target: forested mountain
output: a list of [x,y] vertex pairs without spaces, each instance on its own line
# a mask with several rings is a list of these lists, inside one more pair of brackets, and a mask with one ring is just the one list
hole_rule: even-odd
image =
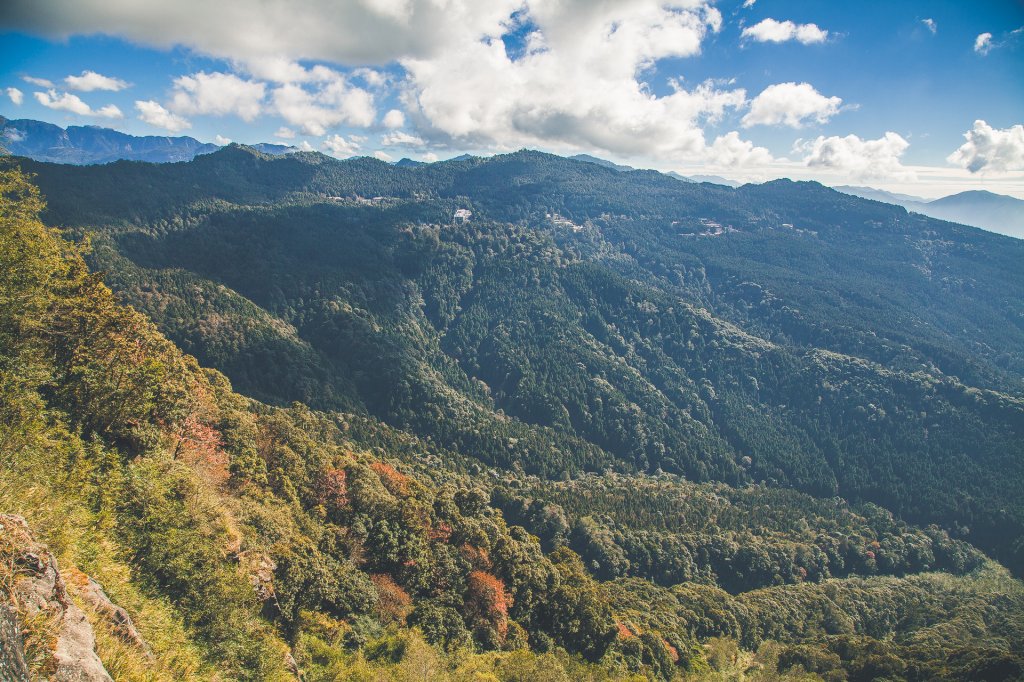
[[[803,183],[783,181],[733,189],[529,152],[408,167],[303,153],[276,158],[234,145],[186,163],[62,166],[10,158],[3,163],[30,173],[48,203],[42,219],[85,247],[63,242],[33,221],[34,204],[21,176],[6,175],[3,307],[5,405],[23,405],[5,416],[4,512],[25,514],[73,568],[113,583],[110,593],[155,624],[146,634],[166,675],[283,676],[286,646],[309,679],[347,679],[342,671],[468,679],[612,679],[637,674],[653,679],[743,671],[753,679],[1010,679],[1024,671],[1024,589],[991,556],[1019,574],[1024,567],[1024,284],[1024,243]],[[100,658],[146,668],[100,625]],[[47,493],[63,500],[52,517],[32,501]],[[112,288],[122,308],[77,255],[79,248]],[[108,550],[89,554],[86,534],[99,534]],[[76,520],[72,531],[61,532],[60,516]]]

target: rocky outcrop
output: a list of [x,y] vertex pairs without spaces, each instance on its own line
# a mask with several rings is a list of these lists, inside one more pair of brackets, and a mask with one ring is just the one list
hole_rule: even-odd
[[24,657],[24,647],[20,629],[15,612],[6,605],[0,604],[0,682],[29,682],[29,672]]
[[90,577],[86,577],[86,583],[78,590],[81,597],[100,615],[108,620],[112,625],[115,632],[124,640],[138,647],[150,661],[156,660],[152,650],[147,642],[138,631],[128,612],[123,608],[114,603],[105,592],[100,584]]
[[94,631],[84,612],[70,600],[65,583],[55,558],[44,545],[36,541],[24,519],[18,516],[0,515],[0,539],[14,569],[12,593],[9,597],[19,612],[29,619],[43,618],[49,623],[53,636],[50,668],[54,673],[48,677],[55,682],[113,682],[96,653]]

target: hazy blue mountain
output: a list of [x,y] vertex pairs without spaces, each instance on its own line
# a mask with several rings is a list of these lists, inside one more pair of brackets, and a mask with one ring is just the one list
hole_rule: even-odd
[[937,218],[972,225],[1003,234],[1024,239],[1024,201],[1012,197],[984,191],[967,191],[930,202],[923,206],[918,212]]
[[636,170],[634,167],[618,164],[605,159],[586,154],[579,154],[571,157],[569,157],[575,160],[591,163],[622,172],[632,171]]
[[935,218],[977,227],[1013,237],[1024,238],[1024,201],[1008,196],[985,191],[968,191],[933,200],[889,192],[868,187],[836,186],[835,190],[851,195],[901,206],[911,211]]
[[868,199],[901,205],[904,203],[926,203],[930,200],[924,198],[911,195],[890,192],[870,187],[841,185],[832,188],[843,193]]
[[420,166],[425,165],[426,162],[418,161],[405,157],[395,163],[395,167],[411,168]]
[[701,183],[707,183],[721,185],[734,188],[741,187],[742,183],[731,180],[715,175],[693,175],[691,176],[680,176],[692,182]]
[[[189,136],[135,136],[99,126],[70,126],[65,129],[53,124],[29,119],[10,120],[0,116],[0,142],[11,154],[28,157],[36,160],[79,165],[107,163],[118,160],[132,160],[154,162],[171,162],[188,161],[199,155],[213,152],[219,149],[218,145],[200,142]],[[280,154],[295,149],[289,146],[260,142],[252,147],[265,154]]]

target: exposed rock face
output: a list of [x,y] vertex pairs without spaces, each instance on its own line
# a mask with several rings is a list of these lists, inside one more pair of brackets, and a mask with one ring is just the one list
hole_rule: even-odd
[[51,620],[56,638],[53,652],[54,682],[113,682],[96,653],[94,632],[84,612],[70,600],[56,560],[46,547],[35,540],[25,520],[18,516],[0,515],[0,535],[8,549],[12,551],[16,575],[12,596],[19,609],[30,617],[42,615]]
[[81,595],[95,611],[109,620],[114,626],[115,631],[124,639],[140,648],[149,660],[154,660],[154,656],[149,645],[138,631],[128,612],[123,608],[114,603],[105,592],[100,584],[91,578],[86,578],[87,582],[79,591]]
[[9,607],[0,604],[0,682],[29,682],[28,668],[24,659],[23,643],[16,615]]

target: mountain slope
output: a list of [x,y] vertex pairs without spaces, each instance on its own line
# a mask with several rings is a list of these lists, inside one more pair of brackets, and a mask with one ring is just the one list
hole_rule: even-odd
[[[314,153],[275,159],[235,146],[183,165],[121,164],[94,169],[26,163],[52,201],[47,219],[57,224],[98,228],[96,264],[137,283],[120,290],[141,308],[153,310],[153,290],[179,313],[152,313],[167,333],[234,377],[243,391],[281,401],[310,398],[318,407],[357,409],[493,465],[557,477],[585,470],[666,471],[742,485],[756,481],[879,503],[918,523],[944,523],[1021,571],[1019,539],[1024,533],[1024,516],[1016,492],[1024,480],[1022,382],[1024,378],[1023,284],[1013,275],[1023,255],[1020,242],[843,195],[812,183],[777,182],[740,188],[687,184],[654,172],[626,172],[531,152],[400,169],[369,158],[338,162]],[[257,363],[230,350],[258,328],[295,330]],[[232,299],[251,307],[252,327],[239,326],[237,311],[223,316],[220,328],[201,323]],[[472,207],[472,221],[452,225],[453,211]],[[221,303],[199,291],[227,291]]]
[[[907,679],[1008,679],[1024,671],[1024,587],[977,550],[938,527],[914,528],[873,505],[853,505],[762,485],[699,484],[670,475],[590,475],[556,483],[510,471],[481,470],[474,460],[357,414],[269,407],[234,394],[223,375],[201,367],[160,335],[145,317],[121,305],[83,261],[79,249],[39,223],[40,202],[23,175],[0,171],[0,513],[20,514],[50,546],[67,581],[56,593],[61,603],[80,602],[95,633],[95,654],[114,678],[134,680],[424,679],[715,679],[761,669],[773,679],[804,680],[809,669],[836,679],[879,674]],[[96,254],[121,270],[126,293],[146,303],[156,318],[173,329],[191,314],[163,297],[195,303],[203,321],[194,337],[216,338],[209,328],[252,320],[256,330],[270,323],[229,290],[204,285],[197,276],[168,271],[146,284],[144,268],[126,265],[117,253]],[[25,599],[25,581],[55,562],[0,534],[0,598],[33,674],[44,677],[53,672],[52,624]],[[731,343],[730,358],[771,347],[708,314],[694,312],[707,326],[688,338]],[[496,248],[513,227],[494,225],[486,248]],[[433,316],[460,317],[436,297]],[[220,308],[232,316],[216,322],[210,317]],[[621,300],[606,290],[604,306]],[[531,260],[525,278],[540,274]],[[453,266],[431,276],[458,273]],[[283,326],[279,338],[296,336]]]

